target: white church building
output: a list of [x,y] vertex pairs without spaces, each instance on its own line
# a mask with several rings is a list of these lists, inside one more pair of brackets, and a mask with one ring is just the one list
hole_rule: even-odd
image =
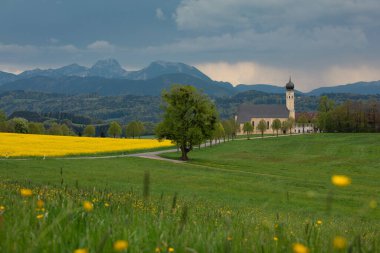
[[[291,77],[285,87],[286,104],[250,104],[246,103],[239,106],[235,118],[240,127],[240,131],[238,131],[238,134],[244,134],[243,127],[244,123],[249,122],[251,123],[254,129],[253,133],[256,134],[261,133],[257,128],[257,126],[261,120],[265,121],[267,125],[266,134],[273,133],[273,131],[271,127],[272,123],[275,119],[279,119],[282,123],[290,118],[292,118],[296,120],[295,101],[294,83],[292,82]],[[301,125],[296,123],[292,129],[292,133],[313,132],[314,126],[310,123]]]

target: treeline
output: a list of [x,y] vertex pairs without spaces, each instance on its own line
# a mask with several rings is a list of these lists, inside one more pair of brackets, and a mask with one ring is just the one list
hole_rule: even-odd
[[[34,92],[20,91],[5,92],[0,94],[0,108],[9,114],[19,111],[30,111],[39,113],[40,117],[55,118],[59,119],[62,118],[68,119],[75,123],[82,124],[99,124],[100,121],[107,121],[116,120],[123,124],[137,120],[143,122],[149,122],[158,123],[161,119],[162,110],[160,109],[161,97],[127,95],[102,97],[104,96],[76,95],[69,96],[60,94],[50,94]],[[214,98],[213,101],[217,108],[221,119],[226,119],[233,118],[239,105],[243,103],[264,104],[285,104],[285,94],[273,94],[255,91],[247,91],[228,97],[218,98]],[[295,96],[296,110],[300,112],[314,112],[318,110],[320,97],[314,96],[307,96],[300,94]],[[334,100],[337,105],[343,103],[349,99],[353,101],[369,101],[373,100],[380,101],[380,95],[331,94],[327,94],[329,98]],[[17,117],[21,117],[25,118],[26,116],[18,115]],[[36,121],[31,119],[26,118],[30,121]]]
[[380,102],[375,100],[369,101],[354,101],[348,100],[341,104],[336,105],[335,101],[323,95],[320,99],[318,114],[316,123],[321,132],[380,132]]
[[0,111],[0,132],[16,133],[31,134],[43,134],[56,135],[71,136],[75,136],[76,134],[71,127],[64,123],[63,124],[59,124],[55,122],[49,123],[51,124],[46,124],[38,122],[31,122],[21,117],[9,119],[8,121],[4,113]]
[[12,118],[8,119],[4,112],[0,111],[0,132],[31,134],[46,134],[51,135],[74,136],[84,136],[93,137],[97,136],[102,137],[120,137],[139,138],[144,134],[154,134],[155,124],[149,123],[145,123],[138,121],[132,121],[125,125],[123,125],[116,121],[112,121],[111,123],[98,125],[77,125],[66,119],[64,123],[60,123],[48,121],[42,123],[40,122],[32,122],[20,117]]

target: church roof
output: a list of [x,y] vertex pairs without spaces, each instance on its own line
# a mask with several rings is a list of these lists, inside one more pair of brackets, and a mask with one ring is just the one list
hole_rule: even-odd
[[248,122],[253,118],[288,118],[289,116],[289,111],[286,107],[286,105],[278,105],[248,104],[243,104],[239,106],[237,116],[237,122],[239,123],[243,123]]

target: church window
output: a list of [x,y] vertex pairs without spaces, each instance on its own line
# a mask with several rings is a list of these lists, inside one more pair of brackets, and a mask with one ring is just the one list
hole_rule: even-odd
[[255,127],[255,123],[256,122],[252,121],[252,126]]
[[267,129],[269,129],[269,121],[267,121]]

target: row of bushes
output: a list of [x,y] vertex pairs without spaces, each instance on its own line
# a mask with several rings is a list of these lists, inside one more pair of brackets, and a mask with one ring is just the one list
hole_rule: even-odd
[[76,135],[72,128],[65,124],[60,124],[56,123],[46,124],[33,122],[29,122],[23,118],[15,118],[5,121],[0,121],[0,132],[18,133],[41,134],[59,135],[70,136]]

